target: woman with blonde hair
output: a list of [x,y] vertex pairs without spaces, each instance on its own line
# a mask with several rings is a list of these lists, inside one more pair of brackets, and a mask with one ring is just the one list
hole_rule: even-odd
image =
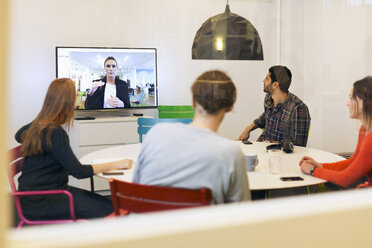
[[350,93],[350,97],[348,103],[350,118],[360,120],[362,124],[359,131],[359,137],[357,146],[355,151],[349,159],[333,163],[319,163],[310,157],[304,157],[300,162],[301,169],[305,173],[328,181],[343,187],[347,187],[358,181],[365,175],[368,179],[367,186],[372,186],[372,180],[372,128],[372,77],[368,76],[354,83]]
[[231,141],[220,136],[216,133],[226,113],[231,111],[236,99],[236,88],[230,77],[221,71],[213,70],[204,73],[198,77],[191,87],[194,112],[193,121],[188,125],[180,123],[161,123],[153,127],[146,136],[134,172],[133,181],[142,184],[157,185],[193,189],[207,188],[211,190],[214,204],[250,200],[250,195],[244,156],[238,145]]
[[[86,178],[99,173],[116,169],[123,169],[131,167],[132,161],[125,159],[118,161],[102,164],[82,165],[75,156],[70,146],[68,136],[63,127],[70,127],[74,115],[75,93],[75,84],[71,79],[66,78],[56,79],[49,86],[41,111],[31,123],[23,127],[16,133],[15,137],[18,142],[22,144],[22,154],[25,158],[22,173],[19,179],[19,190],[24,191],[64,189],[71,192],[74,197],[74,205],[76,217],[86,219],[108,216],[113,210],[111,202],[105,198],[95,193],[72,187],[67,185],[69,174],[79,179]],[[62,195],[49,196],[25,197],[21,200],[25,215],[31,219],[66,219],[70,217],[69,207],[67,198]]]

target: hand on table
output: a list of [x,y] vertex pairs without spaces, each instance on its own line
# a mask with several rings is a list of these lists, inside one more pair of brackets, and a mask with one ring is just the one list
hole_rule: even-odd
[[301,169],[305,174],[310,175],[310,171],[314,166],[321,167],[322,167],[322,165],[314,160],[313,158],[306,156],[304,157],[303,157],[299,163]]
[[133,160],[131,159],[120,159],[120,160],[104,163],[96,164],[92,164],[94,174],[96,174],[96,175],[103,172],[108,172],[112,170],[129,169],[133,168],[132,167]]
[[299,163],[300,167],[301,165],[301,164],[305,162],[310,164],[316,166],[322,167],[322,165],[314,160],[313,158],[306,156],[304,156]]
[[113,164],[116,168],[117,169],[131,169],[133,164],[133,160],[131,159],[120,159],[122,160],[114,161]]

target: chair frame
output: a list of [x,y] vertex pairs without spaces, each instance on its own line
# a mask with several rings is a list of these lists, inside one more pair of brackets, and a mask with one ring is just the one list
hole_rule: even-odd
[[115,215],[120,217],[120,210],[124,210],[135,213],[144,213],[169,210],[187,208],[206,206],[210,204],[212,200],[212,194],[209,189],[205,188],[195,190],[191,189],[144,185],[135,183],[129,183],[111,178],[109,181]]
[[[21,150],[22,146],[21,145],[12,149],[7,152],[8,161],[8,178],[10,185],[11,189],[11,193],[14,199],[16,210],[20,219],[20,221],[17,227],[18,230],[22,228],[25,224],[30,225],[58,224],[61,223],[69,223],[77,221],[74,208],[74,202],[72,194],[66,190],[59,190],[25,191],[18,191],[15,184],[14,180],[14,176],[18,174],[22,170],[23,166],[24,159],[21,155]],[[69,202],[70,211],[71,219],[49,220],[30,220],[25,217],[23,213],[20,201],[20,196],[50,195],[55,195],[57,194],[64,194],[68,196]]]

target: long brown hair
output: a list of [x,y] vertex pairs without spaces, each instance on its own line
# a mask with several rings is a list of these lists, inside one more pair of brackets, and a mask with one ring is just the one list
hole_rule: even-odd
[[42,145],[44,140],[46,141],[46,149],[50,150],[52,147],[51,137],[52,133],[56,127],[66,124],[70,128],[71,120],[74,114],[75,94],[75,84],[70,78],[64,78],[60,79],[56,79],[51,82],[46,95],[43,106],[39,114],[33,121],[29,128],[22,135],[22,152],[23,156],[28,156],[40,154],[45,152]]
[[221,110],[227,108],[232,108],[235,102],[236,98],[236,90],[235,86],[230,77],[223,72],[218,70],[214,70],[205,72],[196,79],[191,88],[193,99],[196,103],[200,104],[203,108],[208,114],[216,114]]

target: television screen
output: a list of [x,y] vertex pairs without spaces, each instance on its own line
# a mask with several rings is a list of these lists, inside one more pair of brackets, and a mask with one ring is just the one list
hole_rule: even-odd
[[57,78],[70,78],[76,83],[76,104],[75,109],[80,110],[111,109],[136,108],[152,108],[157,107],[157,73],[156,62],[157,54],[155,48],[106,48],[102,47],[98,48],[78,47],[56,47],[56,73]]

